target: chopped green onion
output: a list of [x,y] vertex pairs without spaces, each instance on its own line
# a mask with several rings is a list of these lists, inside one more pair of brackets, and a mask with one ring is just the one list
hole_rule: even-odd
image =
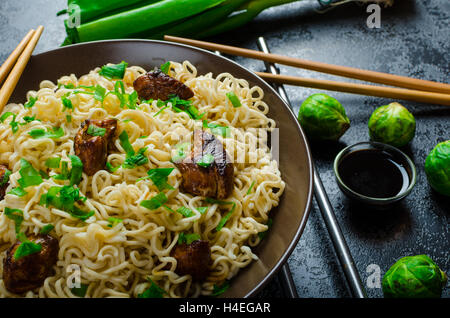
[[208,209],[208,207],[198,207],[197,210],[198,210],[200,214],[204,214]]
[[64,132],[63,128],[60,127],[47,130],[47,132],[43,129],[36,129],[32,130],[28,133],[33,139],[48,138],[57,139],[63,136],[64,136]]
[[259,232],[258,235],[258,236],[261,240],[265,238],[268,233],[268,232],[272,225],[273,221],[271,218],[269,218],[266,225],[268,226],[268,230],[267,230],[263,232]]
[[15,121],[16,117],[16,114],[11,112],[5,112],[0,118],[0,122],[4,123],[3,122],[9,117],[12,116],[13,118],[9,125],[10,125],[13,133],[16,133],[18,130],[19,129],[18,122]]
[[190,245],[193,242],[201,239],[201,237],[198,233],[194,233],[186,234],[183,232],[182,231],[179,235],[178,240],[178,244],[186,244]]
[[29,116],[24,116],[23,118],[24,122],[22,123],[18,123],[21,125],[25,125],[35,120],[36,120],[36,115],[32,116],[33,117]]
[[176,146],[175,151],[176,149],[176,153],[175,154],[171,159],[174,163],[178,163],[180,162],[187,156],[186,151],[190,148],[191,144],[189,142],[185,142]]
[[247,195],[248,195],[252,192],[251,191],[255,184],[255,181],[253,181],[250,186],[246,194]]
[[87,134],[91,135],[92,136],[104,136],[106,132],[106,128],[103,128],[90,124],[87,130]]
[[152,116],[155,117],[159,115],[161,113],[166,109],[170,107],[171,106],[166,106],[164,107],[158,111],[155,115]]
[[215,284],[214,283],[213,291],[211,295],[212,296],[218,296],[224,293],[230,286],[230,285],[229,281],[224,281],[224,283],[223,284],[219,286]]
[[147,147],[145,147],[140,149],[136,155],[131,155],[131,156],[127,154],[127,156],[123,165],[124,168],[131,169],[137,166],[140,166],[145,164],[149,161],[147,157],[144,154],[147,149]]
[[59,168],[61,160],[61,158],[59,157],[54,157],[46,160],[45,165],[46,166],[50,168]]
[[121,143],[122,148],[124,149],[127,155],[128,156],[132,156],[136,153],[135,152],[129,140],[129,138],[127,133],[125,130],[119,135],[119,139]]
[[6,184],[9,180],[9,178],[12,173],[9,169],[5,169],[5,171],[2,178],[0,182],[0,186],[2,186]]
[[170,61],[167,61],[167,62],[161,65],[160,68],[163,73],[168,74],[170,69]]
[[166,294],[166,291],[157,285],[149,278],[148,277],[148,281],[151,283],[150,287],[141,294],[138,294],[138,298],[163,298],[163,295]]
[[30,97],[29,101],[26,103],[24,105],[25,108],[30,108],[34,106],[34,105],[37,100],[38,99],[34,97]]
[[154,168],[156,169],[151,169],[147,172],[148,176],[152,181],[154,185],[158,188],[159,192],[165,189],[173,189],[173,187],[167,183],[168,177],[174,169],[175,168]]
[[61,98],[63,105],[63,110],[61,111],[66,111],[64,110],[69,109],[73,110],[73,106],[72,101],[68,98],[67,98],[70,93],[69,93],[65,95]]
[[81,160],[78,156],[74,155],[70,155],[69,157],[71,161],[72,167],[70,174],[70,185],[78,184],[81,181],[83,168],[83,164]]
[[24,189],[28,187],[29,186],[42,184],[43,180],[41,176],[38,171],[36,171],[30,163],[26,160],[22,158],[21,161],[21,167],[18,173],[22,176],[21,177],[18,181],[19,185]]
[[81,287],[75,287],[71,288],[71,293],[75,296],[82,298],[84,298],[87,292],[87,290],[89,286],[90,285],[81,283],[80,286]]
[[121,165],[114,167],[115,166],[111,166],[113,165],[109,162],[106,163],[106,168],[112,173],[113,173],[118,170],[121,166]]
[[7,193],[10,194],[15,195],[19,197],[21,197],[25,196],[28,192],[27,192],[21,187],[18,187],[14,188],[10,191]]
[[192,210],[183,206],[183,207],[178,208],[176,211],[177,212],[184,216],[185,217],[189,217],[194,216],[194,214]]
[[50,224],[45,225],[42,229],[41,229],[39,233],[45,235],[49,233],[54,229],[54,225]]
[[4,210],[4,214],[10,219],[14,221],[15,225],[15,230],[16,234],[20,233],[20,227],[24,219],[23,215],[23,211],[19,209],[12,209],[8,207],[5,207]]
[[38,244],[28,240],[24,234],[20,239],[22,243],[18,246],[14,253],[14,260],[18,260],[23,257],[33,254],[38,253],[42,250],[42,245],[38,243]]
[[227,126],[222,126],[218,124],[212,123],[208,123],[207,120],[203,120],[203,126],[204,128],[208,128],[210,129],[212,134],[219,135],[223,137],[228,137],[229,135],[229,127]]
[[222,218],[216,228],[216,231],[220,231],[229,219],[233,213],[235,209],[236,205],[236,203],[232,201],[224,201],[218,200],[211,198],[206,198],[205,201],[209,203],[221,205],[227,205],[232,204],[232,207],[230,211],[223,217]]
[[165,203],[169,200],[168,199],[166,195],[162,192],[161,192],[155,196],[151,199],[149,200],[145,200],[140,203],[140,205],[150,210],[154,210],[160,207]]
[[39,170],[39,172],[40,176],[44,179],[49,179],[50,177],[45,171],[41,170]]
[[107,219],[109,223],[107,226],[111,228],[122,222],[123,222],[123,220],[119,218],[111,217],[110,217]]
[[99,101],[103,103],[106,93],[106,89],[98,84],[97,84],[95,88],[94,94],[94,98]]
[[68,168],[68,162],[66,161],[62,161],[61,164],[61,173],[56,175],[52,176],[53,179],[58,180],[68,180],[70,176],[70,172]]
[[113,65],[107,65],[103,66],[99,72],[99,76],[100,75],[110,80],[113,79],[123,79],[128,63],[127,63],[123,61],[121,63]]
[[72,121],[72,116],[70,115],[66,115],[66,121],[69,123],[73,122]]
[[213,155],[209,154],[204,154],[200,160],[201,161],[197,161],[196,164],[203,167],[208,167],[213,163],[215,159]]
[[237,108],[242,106],[242,105],[239,99],[235,93],[234,92],[230,92],[226,94],[226,95],[230,102],[232,103],[233,107]]

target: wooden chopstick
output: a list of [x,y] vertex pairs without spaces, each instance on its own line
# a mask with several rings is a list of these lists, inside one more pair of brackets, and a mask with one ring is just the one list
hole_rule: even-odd
[[43,26],[39,26],[33,34],[31,38],[20,56],[17,61],[15,65],[9,74],[0,91],[0,112],[2,112],[4,107],[8,101],[16,86],[32,54],[43,31]]
[[30,40],[35,31],[35,30],[31,29],[27,34],[2,65],[0,68],[0,84],[2,83],[14,65],[14,64],[17,60]]
[[450,94],[445,94],[415,90],[362,84],[338,82],[329,80],[322,80],[283,75],[279,75],[261,72],[256,72],[257,75],[268,81],[276,83],[283,84],[329,90],[357,94],[380,97],[397,99],[450,106]]
[[164,40],[190,45],[209,50],[219,51],[228,54],[252,58],[262,60],[268,62],[282,64],[325,73],[351,78],[377,83],[394,86],[418,90],[434,92],[444,94],[450,94],[450,84],[436,82],[418,79],[361,69],[351,67],[341,66],[295,58],[285,56],[271,53],[265,53],[258,51],[214,43],[184,38],[165,35]]

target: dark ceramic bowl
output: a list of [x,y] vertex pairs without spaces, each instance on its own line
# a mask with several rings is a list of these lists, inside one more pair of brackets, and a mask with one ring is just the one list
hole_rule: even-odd
[[253,85],[259,85],[265,92],[264,100],[270,107],[269,116],[276,121],[280,134],[279,165],[286,187],[278,207],[271,211],[273,225],[268,235],[255,250],[259,258],[244,269],[231,281],[231,286],[223,296],[228,297],[250,297],[262,288],[283,265],[296,245],[305,226],[311,205],[313,179],[311,154],[304,135],[293,112],[269,85],[258,76],[234,62],[204,50],[188,46],[161,41],[139,40],[121,40],[117,41],[103,41],[87,43],[65,47],[33,56],[27,66],[9,102],[25,102],[27,90],[38,90],[40,81],[48,79],[55,82],[59,77],[73,73],[77,76],[85,74],[96,67],[109,63],[118,63],[124,60],[131,65],[138,65],[149,70],[169,60],[181,62],[187,59],[196,66],[200,74],[211,72],[215,75],[226,71],[236,77],[245,79]]

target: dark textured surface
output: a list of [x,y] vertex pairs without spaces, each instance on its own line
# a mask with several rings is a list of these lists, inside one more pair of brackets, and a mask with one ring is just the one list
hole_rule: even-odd
[[[261,35],[265,37],[272,52],[324,62],[363,68],[438,81],[449,82],[450,60],[450,2],[446,0],[423,1],[419,0],[397,0],[393,7],[382,10],[381,29],[369,29],[366,25],[366,7],[350,4],[320,15],[313,9],[318,7],[314,1],[299,2],[268,10],[251,23],[240,30],[215,38],[214,41],[256,49],[256,38]],[[391,100],[339,93],[328,92],[343,104],[351,121],[351,127],[338,143],[326,144],[312,144],[314,159],[365,286],[370,272],[365,272],[369,264],[376,264],[381,268],[381,276],[401,256],[426,253],[446,272],[450,272],[450,200],[433,192],[427,184],[423,166],[427,153],[439,142],[450,139],[450,108],[401,101],[413,114],[417,121],[416,135],[411,144],[404,149],[416,163],[418,174],[417,184],[410,195],[400,204],[385,212],[371,211],[367,206],[360,206],[348,200],[338,189],[332,170],[333,160],[338,151],[347,145],[368,139],[367,122],[370,115],[376,107],[387,104]],[[292,273],[300,297],[350,297],[349,292],[317,205],[313,206],[304,234],[289,260]],[[4,61],[10,52],[30,28],[42,23],[46,29],[36,49],[37,53],[58,47],[64,37],[62,19],[54,16],[64,5],[66,0],[0,0],[0,61]],[[318,90],[293,87],[286,87],[295,113],[304,99]],[[318,78],[341,79],[327,75],[281,66],[281,73],[286,74]],[[277,277],[260,293],[259,297],[283,297],[279,281]],[[236,57],[238,62],[254,71],[261,71],[265,68],[261,62]],[[367,288],[368,297],[382,297],[382,291],[378,288]],[[450,297],[449,286],[443,292],[443,297]]]

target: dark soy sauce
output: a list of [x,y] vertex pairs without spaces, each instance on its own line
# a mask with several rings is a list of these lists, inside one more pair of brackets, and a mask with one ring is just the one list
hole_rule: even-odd
[[353,191],[368,197],[381,198],[387,198],[395,196],[408,187],[410,180],[408,172],[404,164],[391,154],[385,151],[372,149],[366,150],[356,150],[344,156],[338,167],[338,172],[343,183]]

